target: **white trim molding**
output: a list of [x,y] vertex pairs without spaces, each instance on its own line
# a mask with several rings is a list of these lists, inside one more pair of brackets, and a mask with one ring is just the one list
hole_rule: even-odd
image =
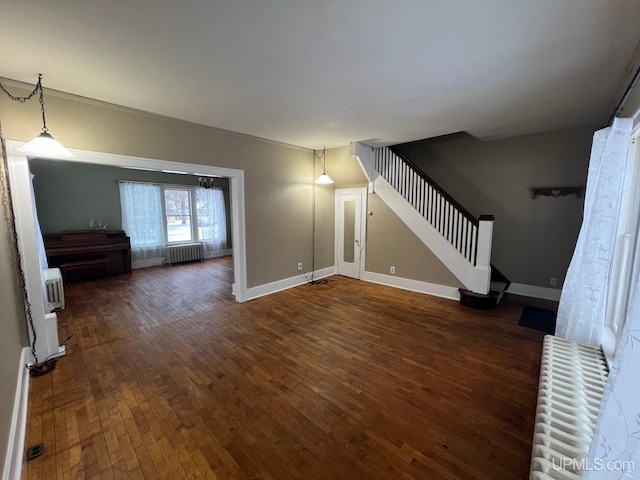
[[[68,162],[77,162],[120,167],[204,176],[215,176],[228,177],[230,182],[231,217],[234,258],[235,297],[238,302],[246,301],[247,270],[246,259],[245,204],[244,170],[138,157],[80,150],[69,149],[76,157],[63,159]],[[40,292],[39,268],[30,198],[21,197],[14,200],[17,227],[18,227],[23,259],[29,259],[25,264],[29,292]],[[14,195],[19,195],[15,192],[30,192],[27,156],[18,150],[25,142],[7,140],[7,145],[12,186]],[[44,358],[49,355],[38,355]],[[29,296],[35,299],[35,295]]]
[[43,282],[35,227],[37,222],[32,205],[31,181],[28,160],[25,154],[17,150],[22,143],[7,141],[8,168],[10,177],[12,201],[14,209],[15,221],[18,245],[21,255],[21,267],[25,276],[26,300],[30,305],[30,313],[33,320],[33,329],[28,329],[30,345],[34,343],[34,334],[38,340],[34,346],[35,354],[40,360],[64,354],[64,347],[59,345],[56,317],[55,313],[47,314],[45,307],[42,288]]
[[9,435],[2,476],[2,480],[20,480],[22,475],[22,466],[26,432],[26,426],[28,407],[29,383],[29,375],[26,364],[31,362],[31,353],[28,347],[24,347],[21,352],[12,414]]
[[[255,287],[248,288],[246,300],[252,300],[267,295],[295,287],[309,282],[311,274],[307,274],[303,275],[298,275]],[[334,275],[336,271],[335,266],[325,268],[315,271],[313,275],[314,280]]]
[[511,283],[506,293],[549,300],[556,301],[560,301],[561,289],[555,289],[524,284],[515,283]]
[[436,284],[388,275],[366,271],[363,279],[370,282],[416,292],[430,295],[442,298],[459,301],[460,297],[458,287],[454,287]]

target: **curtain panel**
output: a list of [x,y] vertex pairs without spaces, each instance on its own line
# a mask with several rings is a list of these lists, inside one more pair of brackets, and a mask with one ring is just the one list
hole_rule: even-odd
[[612,127],[603,129],[595,133],[588,172],[583,221],[572,260],[569,266],[563,287],[557,316],[556,335],[575,342],[599,347],[602,341],[607,304],[609,280],[612,263],[626,171],[631,131],[633,123],[631,119],[615,119]]
[[[590,448],[587,465],[589,469],[584,477],[587,480],[616,480],[640,478],[640,309],[640,283],[636,273],[630,303],[607,381],[602,399],[594,436]],[[640,255],[639,245],[635,249]]]
[[204,252],[204,258],[211,258],[227,254],[227,236],[225,203],[224,198],[224,193],[222,189],[214,188],[207,189],[199,188],[196,193],[197,205],[197,216],[199,240],[203,242]]
[[625,193],[625,185],[635,166],[630,163],[629,154],[633,124],[632,119],[615,119],[611,127],[595,132],[588,174],[583,223],[564,285],[558,312],[556,334],[578,343],[601,346],[607,311],[611,312],[608,303],[614,297],[608,289],[630,289],[629,304],[616,320],[621,327],[615,352],[599,410],[595,431],[581,476],[584,480],[616,480],[640,478],[640,377],[637,370],[640,364],[640,245],[637,238],[630,254],[634,264],[630,281],[620,282],[615,279],[614,258],[622,253],[616,253],[619,221],[628,214],[629,192]]
[[162,216],[162,203],[161,190],[158,185],[127,182],[119,182],[123,228],[131,240],[132,269],[143,268],[155,265],[162,265],[165,258],[166,249],[165,244],[165,234]]

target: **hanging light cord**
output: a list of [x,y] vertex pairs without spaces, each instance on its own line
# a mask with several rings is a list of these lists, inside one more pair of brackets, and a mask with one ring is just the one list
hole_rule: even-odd
[[40,92],[40,101],[42,109],[43,117],[44,121],[44,108],[43,104],[42,83],[42,74],[39,74],[37,82],[32,92],[28,96],[22,97],[15,96],[12,94],[0,83],[0,88],[11,100],[16,101],[20,103],[24,103],[32,98],[36,93]]
[[[314,277],[315,271],[315,248],[316,226],[316,186],[314,181],[312,184],[312,259],[311,278],[309,282],[311,284],[315,283]],[[313,175],[315,180],[315,150],[314,153],[314,162]]]
[[[325,279],[314,280],[315,270],[315,259],[316,227],[316,185],[314,181],[312,183],[312,264],[311,275],[310,279],[308,283],[313,285],[318,284],[325,284],[329,281]],[[323,149],[322,153],[318,154],[314,149],[313,174],[313,179],[315,180],[315,176],[316,172],[315,167],[316,163],[316,159],[324,159],[325,153],[325,149]]]
[[[36,349],[37,336],[34,324],[32,309],[27,287],[25,274],[22,265],[22,256],[19,245],[19,241],[12,195],[11,185],[9,175],[9,169],[6,145],[2,129],[2,125],[0,120],[0,141],[5,187],[2,191],[2,204],[8,207],[9,213],[9,228],[11,232],[19,271],[19,275],[26,309],[28,324],[32,334],[32,340],[30,348],[35,363],[28,367],[32,376],[36,376],[41,375],[53,369],[55,366],[56,359],[46,360],[40,365]],[[13,96],[0,82],[0,89],[12,100],[20,103],[24,103],[34,97],[36,93],[40,92],[40,101],[44,126],[43,131],[47,131],[45,120],[42,83],[42,74],[39,74],[38,81],[33,90],[30,94],[24,97]]]
[[321,153],[316,152],[316,150],[314,150],[314,176],[315,174],[315,159],[322,160],[323,162],[323,174],[326,174],[326,156],[325,158],[326,147],[323,149]]
[[38,357],[36,351],[36,342],[37,336],[33,321],[32,309],[27,290],[25,274],[22,265],[22,255],[19,246],[19,242],[16,224],[9,173],[8,160],[5,140],[3,135],[1,121],[0,123],[0,140],[4,173],[5,189],[3,189],[3,196],[2,201],[3,205],[8,205],[8,209],[10,214],[10,222],[9,227],[11,231],[13,241],[19,269],[19,273],[26,309],[27,318],[32,334],[31,352],[37,365],[38,361]]
[[42,132],[44,133],[48,133],[48,129],[46,124],[46,120],[44,103],[44,99],[42,83],[42,74],[38,74],[38,80],[32,92],[28,96],[22,97],[15,96],[12,94],[0,83],[0,88],[11,100],[16,101],[20,103],[24,103],[32,98],[37,93],[39,93],[39,101],[41,109],[42,121],[43,125]]

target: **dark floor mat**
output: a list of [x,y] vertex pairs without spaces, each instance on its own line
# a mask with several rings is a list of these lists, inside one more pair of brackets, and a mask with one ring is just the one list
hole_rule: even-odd
[[555,332],[556,320],[557,312],[551,310],[525,305],[522,312],[518,325],[519,325],[540,330],[548,334],[554,334]]

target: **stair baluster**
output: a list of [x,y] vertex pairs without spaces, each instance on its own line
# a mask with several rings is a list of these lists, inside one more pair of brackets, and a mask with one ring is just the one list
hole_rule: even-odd
[[375,170],[391,185],[462,255],[473,265],[477,265],[477,251],[479,227],[480,221],[448,194],[409,160],[398,152],[386,147],[374,149]]

